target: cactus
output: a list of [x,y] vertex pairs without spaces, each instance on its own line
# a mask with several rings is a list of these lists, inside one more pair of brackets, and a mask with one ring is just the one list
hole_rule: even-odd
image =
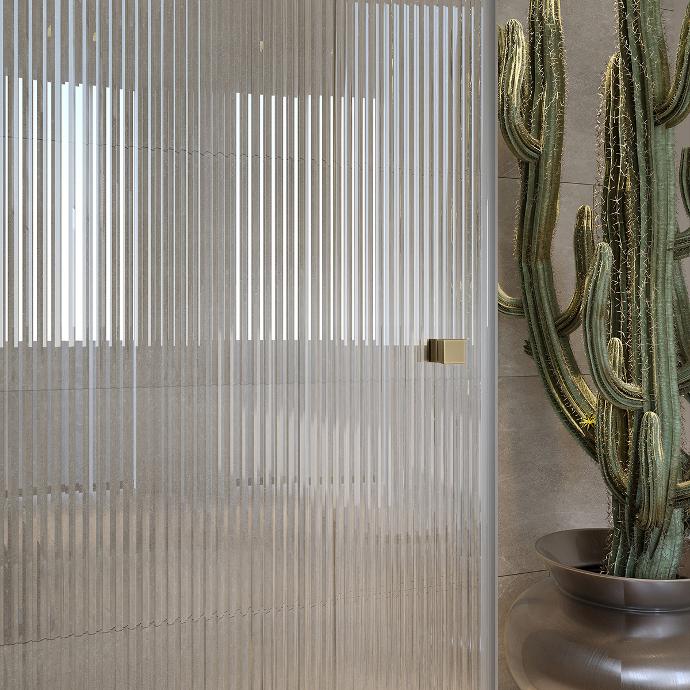
[[[592,210],[583,205],[575,222],[576,287],[569,305],[561,311],[555,294],[551,246],[558,215],[565,104],[565,62],[559,0],[530,0],[528,38],[519,22],[512,20],[499,29],[499,122],[506,143],[520,163],[521,189],[515,250],[521,281],[521,297],[510,297],[498,286],[499,312],[526,319],[529,336],[526,350],[533,358],[555,410],[586,452],[598,463],[611,496],[612,540],[603,567],[611,575],[655,579],[676,578],[684,535],[685,512],[690,505],[689,456],[681,447],[680,395],[690,396],[690,301],[678,261],[690,255],[690,231],[677,232],[673,129],[690,112],[690,7],[686,11],[673,80],[670,74],[659,0],[616,0],[619,48],[609,61],[604,78],[602,116],[603,154],[601,209],[601,242],[594,248]],[[569,338],[581,323],[594,389],[587,384],[573,354]],[[680,190],[686,210],[690,216],[690,149],[685,149],[680,165]]]

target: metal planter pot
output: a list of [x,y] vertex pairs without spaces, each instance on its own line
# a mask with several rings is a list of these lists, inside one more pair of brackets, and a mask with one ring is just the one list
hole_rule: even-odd
[[569,689],[606,690],[650,690],[690,688],[690,579],[656,581],[614,577],[584,570],[601,562],[608,534],[607,529],[582,529],[553,533],[537,541],[536,549],[547,563],[551,576],[530,587],[513,604],[506,621],[505,644],[507,662],[516,683],[523,690],[564,690]]

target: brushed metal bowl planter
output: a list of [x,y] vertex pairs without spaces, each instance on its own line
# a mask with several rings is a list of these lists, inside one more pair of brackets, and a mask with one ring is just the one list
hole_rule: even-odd
[[587,570],[596,568],[605,553],[609,529],[581,529],[554,533],[541,538],[535,546],[547,564],[551,576],[535,584],[518,597],[508,614],[505,633],[505,651],[508,665],[517,685],[523,690],[560,690],[585,688],[589,690],[659,690],[690,688],[690,579],[654,580],[614,577]]

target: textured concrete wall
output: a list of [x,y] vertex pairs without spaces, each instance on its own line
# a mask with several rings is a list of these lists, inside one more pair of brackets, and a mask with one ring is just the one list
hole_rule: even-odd
[[[516,595],[545,574],[533,547],[535,540],[543,534],[561,529],[606,524],[608,499],[597,467],[586,456],[553,413],[532,360],[524,354],[522,346],[527,334],[524,321],[500,317],[499,330],[499,630],[502,637],[504,617]],[[597,164],[599,149],[596,136],[602,73],[616,45],[613,3],[606,0],[562,0],[568,80],[565,144],[561,191],[560,219],[554,244],[553,261],[558,274],[557,287],[561,304],[566,305],[575,282],[571,234],[577,208],[584,203],[593,204],[597,215]],[[499,238],[498,255],[500,280],[509,292],[517,294],[519,285],[513,257],[514,217],[519,186],[517,166],[502,142],[499,148]],[[679,0],[663,0],[671,61],[675,61],[675,53],[686,2]],[[497,0],[497,20],[502,23],[511,17],[525,21],[529,0]],[[503,660],[499,659],[499,690],[511,690],[515,688]],[[571,338],[583,370],[587,370],[580,331]],[[690,145],[690,128],[685,124],[678,132],[677,147]],[[681,227],[688,225],[683,212],[678,215]]]

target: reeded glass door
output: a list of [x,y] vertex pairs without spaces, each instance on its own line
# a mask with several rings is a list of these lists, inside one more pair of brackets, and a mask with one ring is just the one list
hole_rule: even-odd
[[[461,0],[5,0],[0,17],[0,488],[3,548],[0,557],[0,686],[7,689],[197,688],[251,690],[474,690],[493,687],[493,397],[494,393],[493,156],[493,19],[490,2]],[[448,366],[428,363],[428,338],[466,338],[467,364]]]

